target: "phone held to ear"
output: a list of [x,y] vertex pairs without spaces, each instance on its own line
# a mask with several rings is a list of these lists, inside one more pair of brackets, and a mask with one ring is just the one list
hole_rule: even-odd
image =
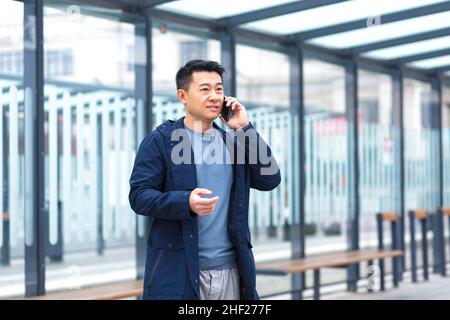
[[232,113],[232,111],[231,107],[227,106],[226,105],[226,96],[224,96],[223,106],[222,107],[221,114],[224,120],[228,122],[231,117]]

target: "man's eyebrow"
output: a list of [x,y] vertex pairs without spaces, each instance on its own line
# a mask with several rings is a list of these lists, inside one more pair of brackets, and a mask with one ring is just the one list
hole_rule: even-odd
[[[211,84],[207,83],[202,83],[198,85],[200,86],[204,86],[204,85],[208,86]],[[223,85],[223,83],[221,82],[219,82],[214,85]]]

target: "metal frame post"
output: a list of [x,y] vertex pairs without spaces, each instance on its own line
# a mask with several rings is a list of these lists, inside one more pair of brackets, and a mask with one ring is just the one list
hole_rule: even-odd
[[[358,62],[354,60],[350,60],[345,68],[346,98],[347,137],[348,175],[348,209],[347,232],[348,250],[359,250],[359,204],[360,200],[359,195],[359,182],[358,139]],[[359,264],[354,264],[347,267],[347,287],[349,291],[357,291],[357,281],[359,278]]]
[[37,0],[31,3],[24,1],[24,60],[25,66],[24,70],[25,104],[24,110],[25,118],[25,157],[26,161],[25,170],[25,289],[25,296],[45,295],[45,253],[46,235],[44,193],[44,115],[44,77],[43,68],[44,64],[43,37],[43,0]]
[[399,138],[399,146],[397,151],[395,152],[396,156],[396,165],[398,168],[399,198],[398,208],[399,212],[399,222],[398,226],[399,230],[399,248],[404,254],[399,258],[400,262],[400,278],[402,278],[403,271],[405,270],[405,247],[406,249],[405,240],[405,179],[404,138],[404,126],[403,122],[404,116],[404,91],[403,72],[400,70],[392,76],[393,88],[393,105],[394,107],[393,112],[394,126],[398,127],[400,137]]
[[[290,101],[292,120],[292,128],[298,128],[299,132],[292,130],[293,137],[291,137],[293,152],[293,160],[297,158],[294,152],[298,149],[298,167],[293,167],[292,175],[299,179],[298,191],[294,182],[291,192],[298,195],[298,202],[294,200],[293,214],[298,214],[299,225],[292,224],[291,228],[291,237],[292,251],[291,255],[293,259],[305,257],[305,236],[304,232],[305,210],[304,203],[305,199],[305,155],[304,132],[304,78],[303,69],[304,57],[302,48],[293,48],[289,56],[290,74]],[[302,291],[305,287],[306,273],[297,273],[292,275],[292,287],[294,291],[293,299],[302,299]]]
[[[135,22],[135,36],[138,40],[141,36],[145,39],[146,61],[145,65],[135,64],[135,90],[136,112],[136,142],[138,145],[153,128],[153,118],[152,114],[153,96],[152,69],[152,20],[148,12],[143,12],[143,20]],[[147,239],[149,234],[152,221],[151,217],[140,216],[136,215],[136,267],[137,279],[141,279],[144,277],[147,254]],[[143,49],[136,45],[135,50]]]
[[415,212],[413,211],[409,211],[408,214],[409,214],[410,232],[410,246],[411,260],[411,264],[412,282],[417,282],[417,270],[416,253],[416,249],[415,228]]

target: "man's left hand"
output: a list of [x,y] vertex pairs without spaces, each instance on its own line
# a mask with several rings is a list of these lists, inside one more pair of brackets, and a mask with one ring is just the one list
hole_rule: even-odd
[[225,121],[221,115],[219,117],[227,126],[233,129],[239,129],[245,126],[249,123],[249,121],[245,107],[234,97],[228,96],[226,99],[226,105],[232,108],[232,114],[229,120],[230,121]]

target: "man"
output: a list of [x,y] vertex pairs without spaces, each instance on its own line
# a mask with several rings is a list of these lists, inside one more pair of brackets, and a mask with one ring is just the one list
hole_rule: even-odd
[[[132,209],[138,214],[152,217],[145,271],[144,288],[144,299],[237,299],[259,299],[256,289],[256,275],[248,222],[248,209],[250,188],[267,191],[274,189],[280,182],[280,174],[276,161],[271,155],[271,150],[258,134],[250,122],[244,106],[234,97],[226,97],[226,106],[233,110],[228,122],[221,116],[224,100],[222,75],[225,69],[215,61],[193,60],[178,70],[176,77],[177,96],[186,109],[186,116],[174,121],[166,121],[144,139],[139,147],[130,181],[130,191],[129,198]],[[218,117],[232,130],[226,132],[213,122]]]

